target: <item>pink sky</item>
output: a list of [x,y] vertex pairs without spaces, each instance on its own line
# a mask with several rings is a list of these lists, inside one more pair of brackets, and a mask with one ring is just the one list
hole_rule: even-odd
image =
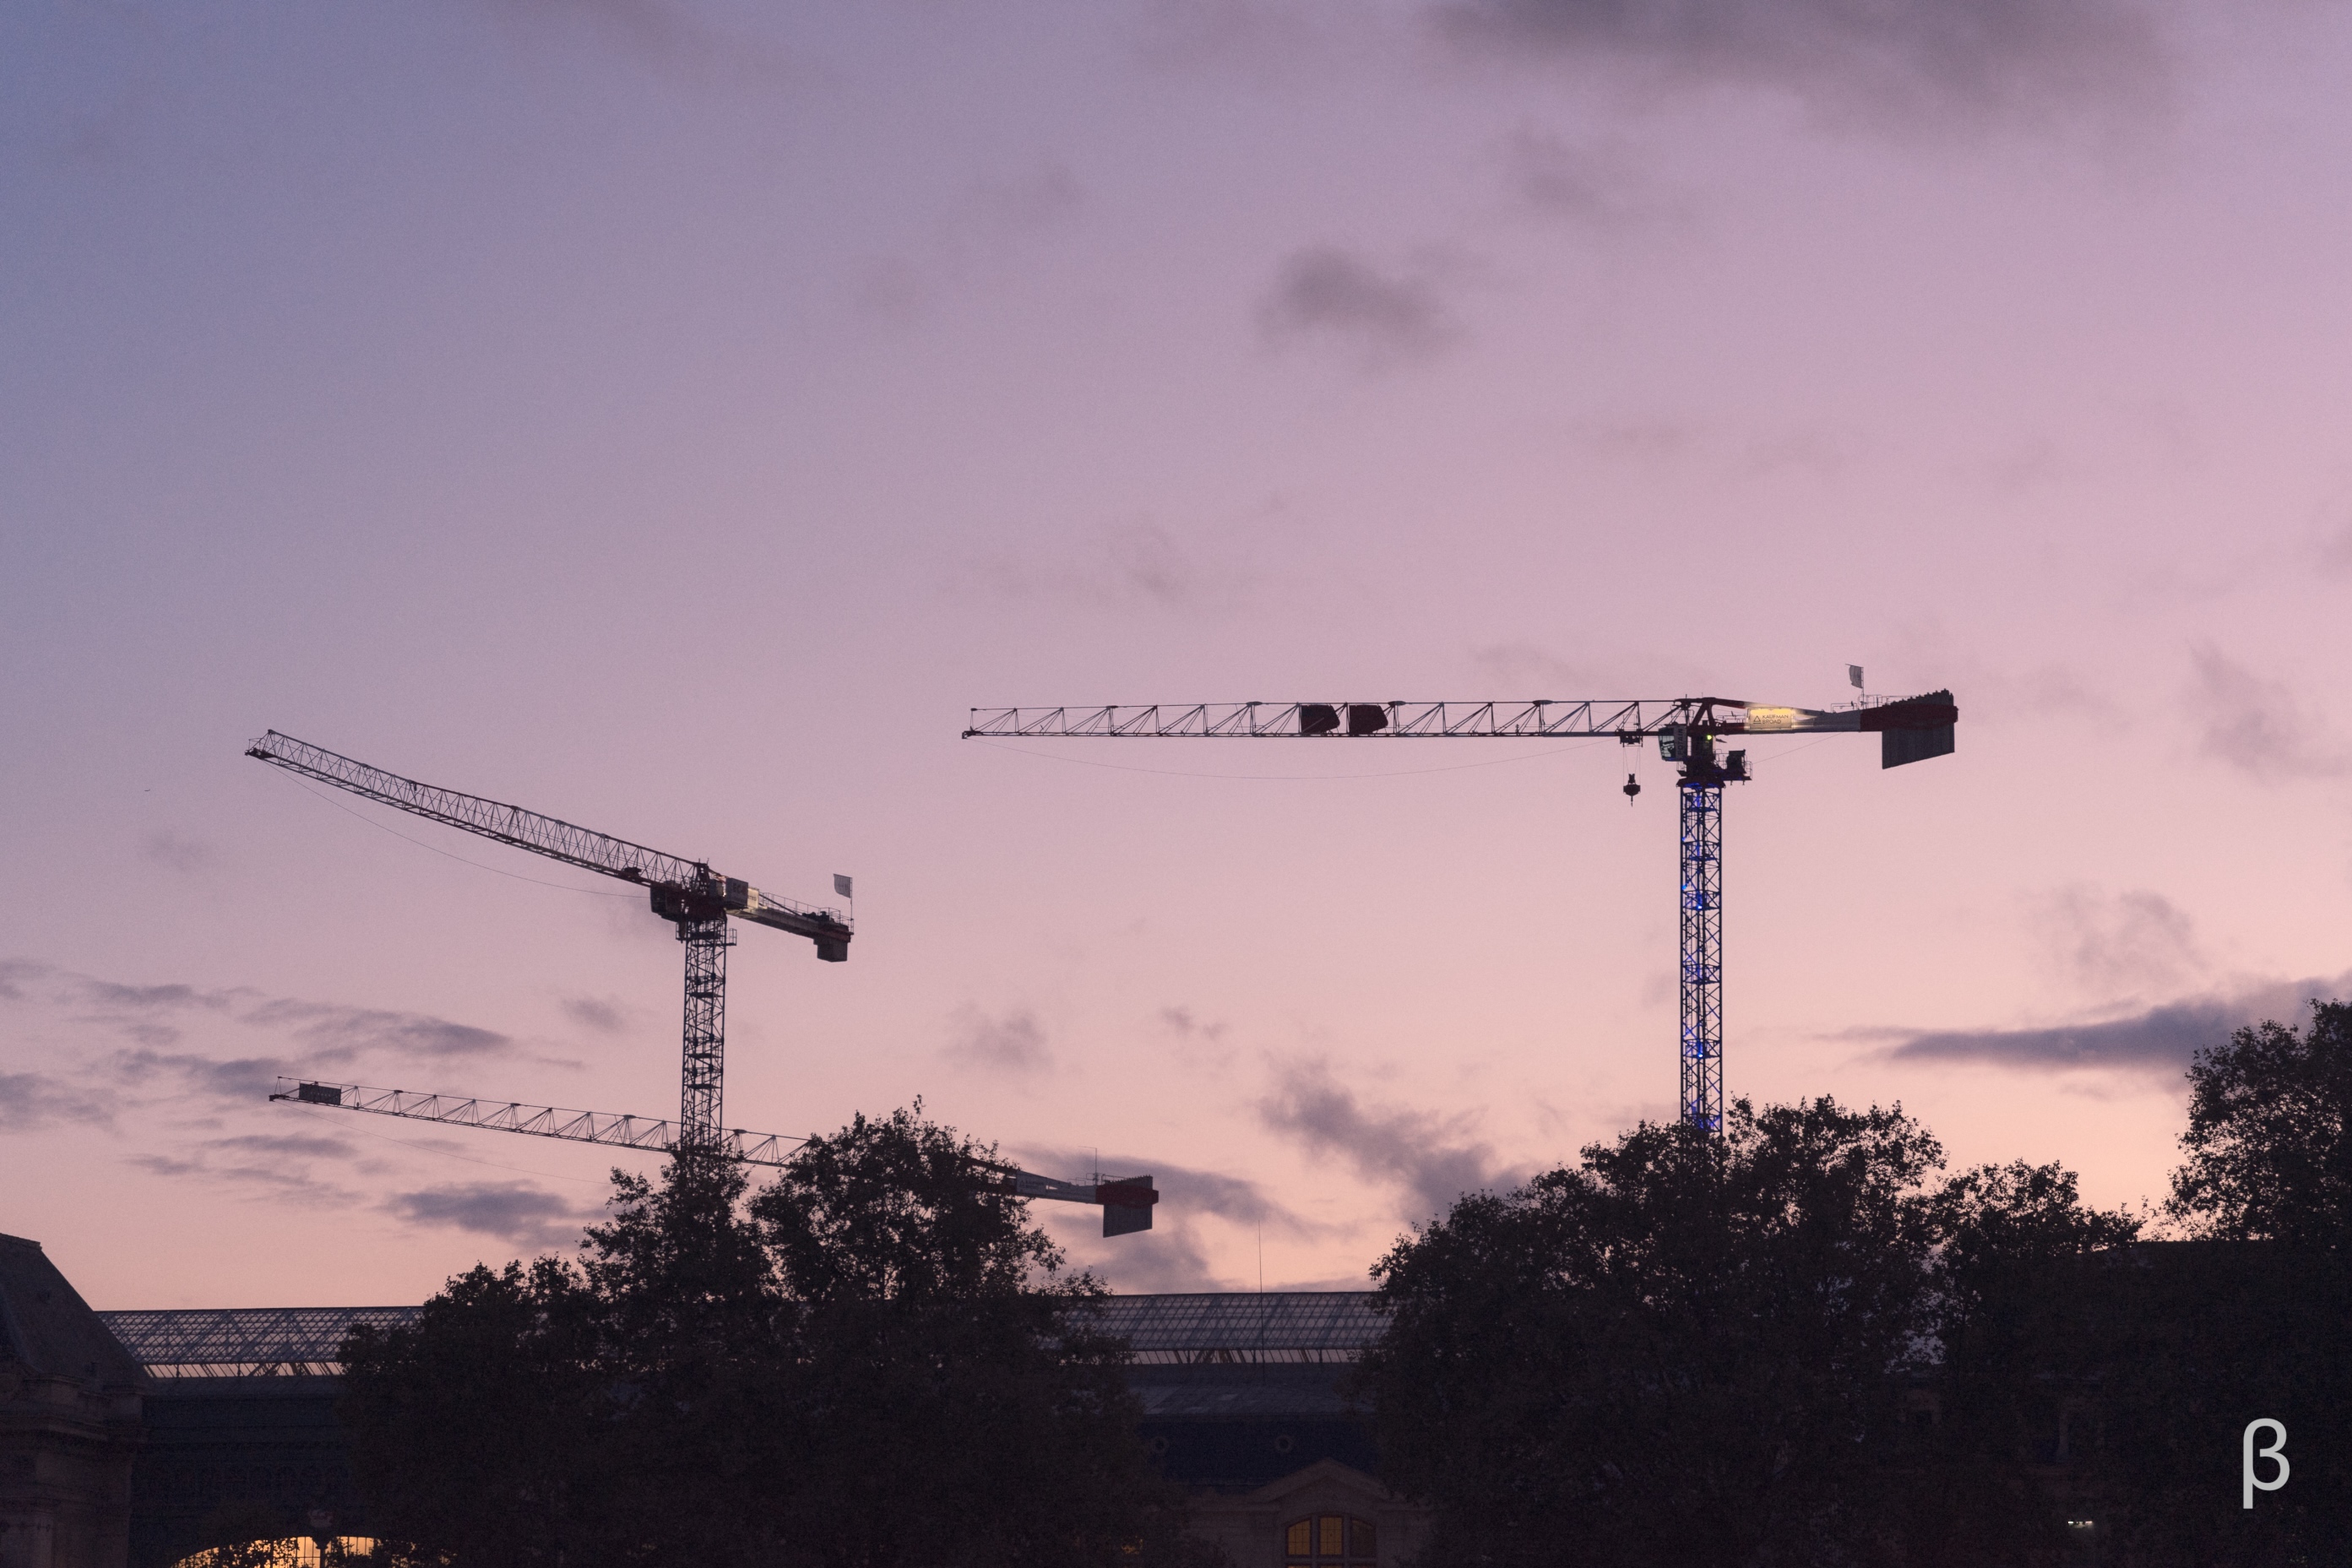
[[[1895,5],[1863,37],[1825,0],[1691,7],[1548,0],[741,5],[446,2],[391,11],[15,8],[0,23],[0,589],[9,900],[0,911],[0,1229],[37,1238],[100,1307],[415,1301],[469,1263],[556,1243],[598,1204],[611,1152],[266,1105],[278,1071],[658,1115],[676,1110],[679,954],[669,929],[611,883],[303,789],[240,754],[263,728],[713,862],[789,897],[857,876],[859,934],[848,965],[750,928],[732,964],[728,1121],[798,1133],[910,1102],[1052,1172],[1154,1170],[1168,1196],[1157,1231],[1106,1245],[1082,1210],[1045,1215],[1118,1289],[1255,1286],[1346,1283],[1454,1189],[1532,1170],[1674,1105],[1674,819],[1668,768],[1600,746],[962,742],[979,704],[1716,695],[1825,706],[1858,662],[1876,692],[1957,691],[1958,754],[1884,774],[1869,740],[1773,741],[1727,807],[1727,1078],[1734,1094],[1904,1103],[1964,1162],[2063,1158],[2105,1204],[2163,1196],[2188,1042],[2352,987],[2352,727],[2329,700],[2352,643],[2352,119],[2341,110],[2352,15],[2336,5]],[[2046,1031],[2099,1024],[2100,1065],[2068,1065]]]

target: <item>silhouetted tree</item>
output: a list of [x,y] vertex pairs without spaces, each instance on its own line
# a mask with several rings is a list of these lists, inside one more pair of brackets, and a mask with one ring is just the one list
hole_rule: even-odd
[[681,1156],[655,1183],[616,1173],[613,1218],[589,1231],[581,1258],[476,1270],[452,1282],[412,1328],[352,1337],[345,1406],[377,1531],[456,1565],[742,1564],[798,1568],[935,1564],[1079,1568],[1181,1557],[1173,1498],[1148,1471],[1120,1370],[1125,1353],[1092,1327],[1098,1284],[1064,1270],[1062,1255],[1027,1220],[1024,1203],[981,1187],[969,1141],[904,1111],[808,1143],[769,1186],[750,1194],[740,1166]]
[[1906,1479],[1905,1562],[1920,1564],[1998,1564],[2063,1558],[2083,1544],[2066,1522],[2084,1514],[2079,1466],[2096,1448],[2096,1385],[2110,1346],[2101,1334],[2097,1272],[2138,1237],[2141,1222],[2129,1213],[2090,1209],[2081,1202],[2076,1176],[2060,1166],[2013,1163],[1963,1171],[1945,1182],[1927,1205],[1936,1248],[1936,1365],[1924,1382],[1934,1396],[1936,1425],[1914,1437],[1916,1461]]
[[1825,1564],[1885,1561],[1895,1521],[1880,1469],[1902,1429],[1903,1380],[1931,1325],[1930,1231],[1920,1182],[1941,1159],[1935,1139],[1898,1110],[1846,1111],[1825,1099],[1797,1106],[1732,1106],[1722,1136],[1647,1124],[1507,1195],[1475,1194],[1396,1247],[1374,1270],[1390,1325],[1363,1367],[1389,1479],[1438,1505],[1429,1560],[1520,1563]]
[[[2304,1030],[2265,1019],[2197,1054],[2189,1071],[2189,1121],[2167,1210],[2192,1239],[2136,1247],[2085,1269],[2073,1301],[2078,1318],[2071,1343],[2044,1356],[2089,1369],[2098,1425],[2085,1478],[2110,1521],[2103,1562],[2147,1568],[2229,1568],[2232,1565],[2340,1562],[2352,1530],[2352,1375],[2338,1347],[2352,1311],[2352,1007],[2315,1001]],[[2293,1474],[2287,1488],[2243,1508],[2241,1477],[2242,1431],[2252,1418],[2268,1416],[2285,1423]]]
[[1375,1270],[1390,1325],[1363,1368],[1390,1481],[1436,1504],[1439,1519],[1427,1560],[1516,1564],[1987,1564],[2035,1562],[2070,1550],[2062,1507],[2040,1479],[2058,1413],[2040,1361],[2062,1337],[2042,1321],[2054,1275],[2132,1237],[2132,1218],[2084,1209],[2072,1175],[2056,1166],[1983,1166],[1938,1184],[1940,1145],[1901,1110],[1850,1111],[1824,1099],[1790,1106],[1733,1105],[1722,1136],[1648,1124],[1512,1193],[1471,1195],[1391,1251]]
[[626,1396],[605,1365],[596,1306],[574,1266],[552,1258],[496,1270],[478,1265],[425,1302],[417,1323],[385,1333],[361,1326],[346,1341],[343,1416],[353,1435],[352,1465],[378,1537],[431,1544],[423,1559],[446,1551],[457,1563],[593,1563],[608,1560],[603,1542],[616,1525],[629,1478],[605,1441]]
[[1092,1307],[1105,1292],[1089,1275],[1064,1276],[1062,1253],[1025,1218],[1025,1204],[977,1190],[968,1158],[973,1145],[902,1112],[883,1122],[858,1118],[834,1139],[812,1141],[749,1206],[793,1316],[799,1363],[793,1398],[793,1481],[773,1490],[775,1525],[791,1561],[832,1564],[1084,1564],[1119,1562],[1129,1547],[1170,1545],[1172,1496],[1150,1477],[1135,1426],[1139,1410],[1123,1380],[1124,1349],[1095,1330]]
[[2352,1005],[2313,1001],[2311,1024],[2303,1032],[2270,1020],[2237,1030],[2226,1045],[2198,1052],[2189,1073],[2191,1091],[2184,1163],[2174,1175],[2168,1211],[2203,1235],[2222,1239],[2283,1241],[2300,1249],[2339,1249],[2352,1235]]

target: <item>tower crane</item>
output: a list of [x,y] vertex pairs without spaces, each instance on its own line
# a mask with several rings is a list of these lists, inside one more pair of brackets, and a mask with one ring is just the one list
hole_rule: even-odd
[[[269,1096],[271,1102],[349,1110],[399,1118],[633,1149],[676,1152],[683,1145],[682,1126],[645,1117],[378,1088],[358,1084],[280,1078],[282,1089]],[[1045,1176],[994,1161],[970,1158],[983,1189],[1013,1197],[1095,1205],[1103,1208],[1103,1236],[1108,1238],[1152,1228],[1152,1207],[1160,1199],[1150,1175],[1074,1182]],[[781,1168],[786,1162],[786,1147],[805,1139],[736,1129],[719,1129],[698,1146],[725,1159],[747,1165]]]
[[[1664,759],[1679,765],[1679,1116],[1685,1123],[1712,1133],[1722,1130],[1723,1106],[1721,817],[1724,787],[1751,778],[1745,749],[1717,750],[1718,738],[1825,732],[1877,733],[1884,768],[1953,753],[1958,710],[1948,689],[1923,695],[1823,711],[1717,697],[1446,702],[1298,702],[972,709],[963,737],[1234,739],[1614,738],[1628,747],[1655,737]],[[1622,789],[1631,800],[1641,789],[1631,773]]]
[[722,1101],[726,952],[735,940],[730,916],[811,938],[822,961],[845,962],[854,931],[838,909],[805,905],[762,893],[748,882],[719,873],[707,862],[675,856],[522,809],[409,779],[271,730],[249,746],[247,756],[425,819],[647,888],[653,914],[673,923],[686,956],[681,1100],[677,1138],[678,1146],[709,1146],[719,1140]]

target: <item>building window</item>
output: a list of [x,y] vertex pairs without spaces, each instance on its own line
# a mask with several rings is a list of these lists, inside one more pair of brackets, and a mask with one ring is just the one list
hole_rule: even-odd
[[1374,1525],[1366,1520],[1350,1516],[1328,1514],[1299,1520],[1290,1524],[1286,1531],[1286,1568],[1375,1568],[1377,1558]]
[[322,1541],[309,1535],[274,1540],[258,1540],[205,1550],[179,1560],[172,1568],[340,1568],[345,1564],[364,1561],[375,1552],[378,1542],[370,1537],[331,1537]]

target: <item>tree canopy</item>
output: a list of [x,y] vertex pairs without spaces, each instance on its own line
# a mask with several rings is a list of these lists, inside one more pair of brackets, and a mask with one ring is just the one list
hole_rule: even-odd
[[2203,1235],[2230,1239],[2282,1241],[2304,1248],[2340,1249],[2352,1235],[2352,1004],[2313,1001],[2310,1024],[2302,1031],[2270,1020],[2238,1030],[2225,1045],[2199,1051],[2189,1073],[2191,1092],[2182,1165],[2174,1176],[2168,1212]]
[[[2302,1030],[2263,1021],[2197,1055],[2168,1212],[2176,1239],[2144,1240],[2137,1216],[2090,1207],[2063,1166],[2014,1163],[1948,1173],[1937,1140],[1899,1108],[1734,1103],[1721,1135],[1645,1124],[1513,1191],[1472,1193],[1399,1242],[1373,1269],[1388,1329],[1359,1369],[1391,1487],[1435,1505],[1425,1562],[1908,1568],[2059,1563],[2093,1540],[2102,1563],[2158,1568],[2333,1561],[2352,1522],[2352,1375],[2336,1349],[2352,1301],[2352,1007],[2325,1002]],[[680,1158],[656,1183],[616,1175],[613,1210],[576,1257],[473,1270],[430,1302],[414,1328],[353,1336],[347,1404],[377,1531],[449,1567],[647,1568],[677,1563],[851,1568],[902,1563],[1143,1568],[1188,1556],[1173,1498],[1149,1474],[1116,1346],[1093,1327],[1099,1284],[1072,1271],[1019,1204],[973,1180],[971,1143],[904,1111],[811,1141],[771,1185],[751,1191],[740,1166]],[[2258,1416],[2287,1425],[2294,1481],[2249,1513],[2237,1493],[2240,1434]]]
[[[2088,1270],[2072,1301],[2072,1334],[2044,1348],[2045,1366],[2069,1362],[2095,1382],[2096,1439],[2084,1456],[2085,1485],[2115,1523],[2106,1560],[2160,1568],[2338,1562],[2352,1524],[2352,1373],[2337,1348],[2352,1309],[2352,1006],[2315,1000],[2305,1029],[2264,1019],[2198,1053],[2189,1071],[2188,1121],[2166,1210],[2179,1239],[2136,1249],[2129,1259]],[[2282,1421],[2289,1434],[2292,1484],[2245,1510],[2239,1480],[2242,1431],[2257,1416]]]
[[1083,1568],[1161,1560],[1181,1552],[1171,1496],[1147,1468],[1120,1370],[1124,1351],[1091,1325],[1100,1285],[1071,1271],[1018,1200],[982,1187],[970,1158],[988,1152],[907,1110],[809,1141],[770,1185],[751,1192],[740,1165],[677,1157],[656,1183],[616,1172],[611,1220],[590,1230],[580,1257],[474,1269],[429,1302],[415,1326],[352,1337],[345,1406],[376,1531],[457,1568],[740,1563],[817,1568],[920,1563]]
[[1757,1565],[2005,1561],[1986,1548],[2039,1551],[2063,1541],[2054,1504],[2030,1484],[2010,1413],[1969,1391],[1970,1416],[1950,1426],[1978,1446],[1963,1456],[1932,1420],[1949,1343],[1972,1364],[1990,1364],[1999,1340],[1973,1331],[2033,1268],[2129,1239],[2137,1222],[2082,1207],[2070,1175],[2054,1167],[1984,1167],[1938,1184],[1941,1146],[1901,1109],[1849,1110],[1826,1098],[1790,1106],[1733,1105],[1722,1135],[1647,1124],[1509,1194],[1473,1194],[1397,1246],[1374,1270],[1390,1327],[1364,1368],[1390,1481],[1437,1505],[1431,1561]]

